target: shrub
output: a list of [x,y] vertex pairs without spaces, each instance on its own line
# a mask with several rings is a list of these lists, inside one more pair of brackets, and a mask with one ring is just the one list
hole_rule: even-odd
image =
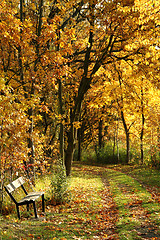
[[51,191],[51,203],[54,205],[59,205],[63,204],[68,201],[69,201],[68,181],[66,175],[64,167],[62,163],[62,159],[58,160],[56,167],[55,172],[51,180],[51,185],[50,183]]

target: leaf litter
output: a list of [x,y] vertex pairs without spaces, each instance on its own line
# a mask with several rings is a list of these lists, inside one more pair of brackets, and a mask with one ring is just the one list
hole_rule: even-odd
[[[114,240],[123,239],[119,234],[119,227],[117,223],[124,216],[121,216],[120,210],[117,205],[111,188],[109,180],[106,175],[103,175],[104,169],[91,167],[88,172],[88,166],[81,170],[86,174],[84,175],[90,174],[95,177],[98,176],[103,180],[103,186],[99,190],[95,188],[97,180],[91,179],[93,185],[89,182],[87,186],[72,188],[72,194],[76,196],[74,198],[70,203],[60,206],[47,206],[46,211],[46,215],[41,218],[37,221],[33,221],[33,219],[26,219],[25,217],[20,221],[13,222],[8,220],[6,224],[2,224],[2,232],[4,237],[8,230],[13,231],[15,236],[18,237],[14,239],[80,239],[112,239]],[[126,194],[127,198],[131,197],[128,203],[124,203],[124,208],[126,211],[127,218],[134,222],[135,224],[134,228],[131,228],[130,231],[135,233],[137,237],[132,239],[147,239],[156,240],[160,239],[160,229],[156,220],[154,222],[152,215],[148,210],[146,206],[148,204],[153,204],[157,202],[152,194],[146,203],[138,197],[138,194],[134,185],[132,186],[119,183],[117,186],[122,191],[124,196]],[[159,217],[159,207],[157,213],[157,220]],[[155,210],[153,214],[156,214]]]

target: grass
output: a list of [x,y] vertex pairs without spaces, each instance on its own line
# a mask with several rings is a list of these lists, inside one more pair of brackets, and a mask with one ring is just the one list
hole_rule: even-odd
[[[37,204],[39,211],[39,219],[35,220],[34,217],[33,209],[28,213],[24,210],[21,221],[17,219],[16,211],[8,212],[8,215],[0,216],[0,240],[17,239],[56,239],[60,240],[71,239],[122,239],[142,239],[149,238],[154,240],[159,239],[160,233],[160,215],[159,194],[158,196],[160,177],[157,170],[142,168],[136,166],[122,166],[118,165],[107,167],[102,167],[79,165],[75,165],[72,172],[72,176],[68,179],[69,183],[69,191],[70,201],[63,205],[53,206],[46,202],[46,211],[45,215],[41,214],[40,207],[40,203]],[[36,190],[44,190],[46,198],[50,199],[50,188],[51,176],[49,175],[37,180]]]
[[[95,176],[85,172],[80,172],[78,168],[78,170],[73,172],[73,176],[70,180],[70,187],[68,190],[72,197],[69,203],[65,204],[66,205],[52,206],[50,205],[46,206],[46,215],[41,217],[37,220],[34,219],[33,211],[31,211],[28,219],[26,215],[27,214],[26,210],[22,215],[22,220],[17,220],[16,213],[6,216],[0,219],[0,225],[2,230],[0,232],[1,239],[58,239],[93,239],[101,233],[102,236],[105,235],[105,231],[98,231],[101,229],[101,225],[97,225],[97,222],[103,223],[105,221],[97,220],[102,218],[103,208],[103,200],[104,186],[102,182],[101,177],[96,175]],[[48,190],[50,181],[47,176],[47,180],[43,179],[42,180],[38,187],[39,191],[45,188],[46,192]]]
[[138,165],[115,165],[117,166],[110,167],[118,170],[124,172],[124,173],[129,175],[141,182],[152,187],[156,187],[156,190],[160,192],[160,174],[159,170],[158,170],[144,166]]
[[[160,209],[159,202],[152,197],[152,193],[147,190],[141,183],[130,176],[116,170],[111,169],[107,169],[105,175],[109,180],[114,200],[119,210],[119,219],[117,223],[118,231],[120,239],[142,239],[142,235],[151,236],[155,239],[159,239],[160,234],[160,230],[158,226],[160,225]],[[146,178],[146,174],[142,175],[142,170],[136,171],[137,175],[136,176],[137,179],[143,181],[143,183],[148,184],[155,187],[155,183],[157,186],[156,178],[158,182],[160,177],[157,173],[150,175],[150,179]],[[121,169],[129,174],[124,167]],[[133,169],[131,175],[135,177]],[[143,227],[143,233],[141,230]]]

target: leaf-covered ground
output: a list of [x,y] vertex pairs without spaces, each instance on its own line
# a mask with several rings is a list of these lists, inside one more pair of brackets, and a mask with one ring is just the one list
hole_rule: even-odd
[[[132,169],[132,167],[117,166],[111,167],[102,167],[84,166],[76,165],[73,169],[72,176],[70,180],[70,187],[69,191],[71,200],[66,205],[56,206],[46,205],[46,212],[43,216],[38,206],[40,216],[38,220],[34,220],[33,211],[28,214],[25,210],[20,221],[16,219],[16,214],[4,216],[0,218],[0,239],[57,239],[61,240],[70,239],[141,239],[151,239],[153,240],[160,239],[160,218],[159,173],[155,171],[151,173],[147,173],[148,170]],[[147,174],[150,174],[150,180],[148,180]],[[45,183],[46,192],[47,187]]]

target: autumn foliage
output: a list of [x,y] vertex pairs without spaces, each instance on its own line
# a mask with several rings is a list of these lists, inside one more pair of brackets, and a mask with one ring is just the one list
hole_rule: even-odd
[[130,162],[130,151],[131,145],[139,148],[141,163],[144,163],[144,149],[147,150],[152,159],[152,163],[157,166],[160,138],[160,118],[159,51],[159,22],[160,4],[158,0],[112,1],[89,0],[81,1],[40,0],[36,1],[32,0],[26,1],[19,0],[12,1],[2,0],[0,4],[0,115],[0,158],[1,182],[7,171],[11,171],[13,175],[28,168],[32,174],[41,173],[49,168],[57,158],[61,158],[65,166],[66,174],[70,176],[74,151],[77,146],[80,152],[82,147],[97,145],[101,148],[105,142],[114,140],[114,144],[120,143],[126,146],[126,162]]

